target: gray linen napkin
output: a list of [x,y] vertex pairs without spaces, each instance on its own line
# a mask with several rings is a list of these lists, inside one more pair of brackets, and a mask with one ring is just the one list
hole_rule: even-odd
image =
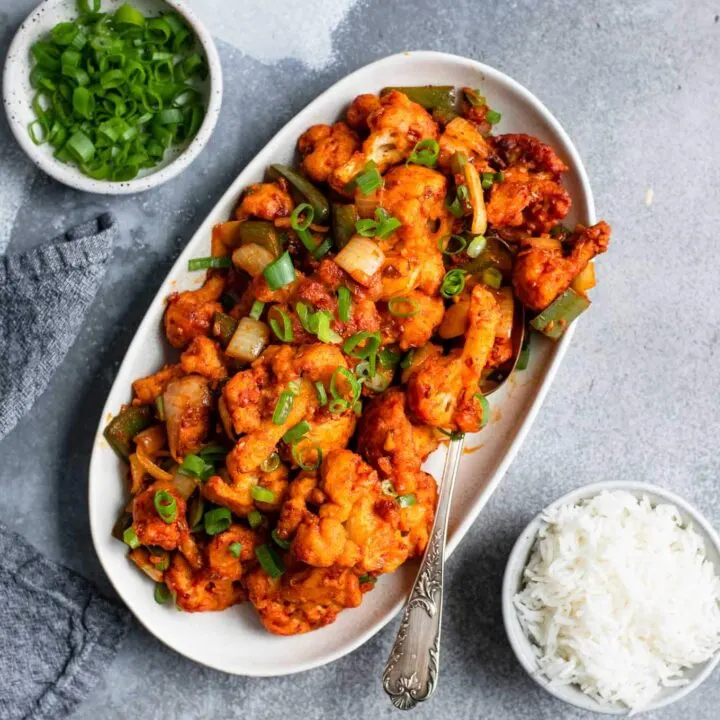
[[73,343],[89,306],[96,294],[118,232],[117,222],[112,214],[106,213],[54,239],[50,245],[0,259],[0,399],[0,441],[10,431],[45,389],[54,372]]
[[68,716],[93,688],[113,659],[129,624],[130,616],[126,611],[98,594],[91,584],[75,573],[46,559],[19,536],[0,523],[0,638],[2,642],[0,657],[0,717],[4,720],[58,720]]
[[[129,623],[129,613],[98,594],[91,584],[72,571],[46,559],[19,536],[0,523],[0,720],[60,720],[68,715],[89,692],[115,656]],[[86,312],[99,287],[119,229],[113,215],[105,214],[55,239],[51,245],[0,259],[0,441],[15,425],[45,388],[75,339]]]

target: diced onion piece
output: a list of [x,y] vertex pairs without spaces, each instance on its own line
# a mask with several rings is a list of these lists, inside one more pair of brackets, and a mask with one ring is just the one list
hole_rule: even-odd
[[546,250],[553,252],[558,251],[556,252],[562,251],[562,244],[560,240],[552,237],[542,236],[541,237],[531,238],[524,242],[528,245],[533,247],[531,248]]
[[253,277],[258,275],[275,259],[271,252],[265,248],[255,243],[251,243],[242,246],[233,251],[232,257],[232,261],[235,266],[243,270]]
[[594,265],[591,261],[575,278],[572,284],[572,288],[578,292],[585,293],[596,286],[596,282]]
[[135,495],[143,489],[143,481],[145,473],[145,469],[138,459],[136,453],[129,455],[130,476],[130,494]]
[[403,368],[401,376],[401,381],[403,384],[407,384],[409,380],[425,361],[425,360],[439,352],[439,347],[428,342],[428,344],[416,350],[413,354],[410,362],[408,366]]
[[166,432],[164,424],[159,424],[150,427],[140,432],[134,437],[134,441],[139,448],[140,446],[147,457],[151,457],[165,446],[167,442]]
[[236,439],[231,417],[225,401],[224,397],[220,397],[218,404],[218,411],[223,427],[228,438],[234,442]]
[[473,216],[470,231],[472,235],[483,235],[487,229],[487,216],[485,206],[484,196],[479,175],[476,168],[469,162],[464,165],[463,169],[470,196],[470,201],[473,208]]
[[147,473],[156,480],[165,481],[169,482],[173,479],[173,475],[170,473],[165,471],[154,463],[144,453],[141,447],[138,447],[136,452],[137,460]]
[[507,339],[511,337],[513,328],[514,310],[514,299],[511,287],[501,287],[495,294],[496,299],[499,312],[499,321],[496,328],[496,337]]
[[439,336],[444,339],[449,339],[461,336],[465,333],[467,326],[467,319],[470,305],[469,301],[460,301],[447,309],[438,330]]
[[237,329],[233,335],[225,351],[225,353],[231,357],[244,361],[250,362],[256,359],[267,345],[270,338],[270,330],[266,324],[248,317],[244,317],[240,321]]
[[373,218],[375,211],[380,205],[380,195],[381,189],[379,188],[365,196],[361,191],[356,192],[354,200],[358,215],[361,218]]
[[370,284],[372,276],[383,266],[385,255],[375,242],[356,234],[350,241],[338,254],[335,259],[336,264],[346,271],[355,280],[359,283],[366,286]]
[[139,547],[130,551],[128,555],[130,560],[132,560],[145,574],[156,582],[161,582],[164,574],[150,562],[150,552],[145,548]]

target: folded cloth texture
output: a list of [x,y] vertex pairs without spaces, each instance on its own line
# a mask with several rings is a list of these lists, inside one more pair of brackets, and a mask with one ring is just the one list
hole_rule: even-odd
[[98,290],[118,234],[117,220],[110,213],[104,213],[95,219],[81,225],[54,239],[51,244],[19,254],[6,256],[0,259],[0,399],[0,441],[10,431],[44,391],[51,377],[75,340],[87,311]]
[[[60,720],[71,714],[109,667],[131,620],[127,611],[99,595],[92,585],[76,573],[47,559],[14,532],[0,524],[0,720]],[[54,239],[50,245],[0,259],[0,441],[16,424],[43,391],[73,343],[103,278],[119,228],[113,215],[104,214]]]
[[113,659],[129,625],[130,617],[127,611],[98,595],[91,584],[72,571],[46,559],[18,535],[0,523],[0,637],[3,643],[0,658],[0,717],[4,720],[59,720],[68,716],[93,688]]

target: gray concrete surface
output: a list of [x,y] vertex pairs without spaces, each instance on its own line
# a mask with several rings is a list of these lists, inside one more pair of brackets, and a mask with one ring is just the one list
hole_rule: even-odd
[[[282,14],[276,2],[266,3],[238,1],[238,42],[219,42],[226,82],[225,103],[217,131],[200,159],[180,178],[153,192],[130,198],[102,198],[67,189],[35,171],[16,147],[3,120],[0,126],[0,250],[9,238],[9,252],[40,243],[51,234],[106,207],[118,214],[124,231],[113,265],[81,336],[42,399],[0,447],[1,518],[52,557],[71,566],[112,593],[91,547],[86,510],[86,475],[91,438],[114,373],[152,295],[180,249],[235,174],[290,117],[334,81],[372,60],[405,49],[441,49],[477,58],[502,69],[537,93],[570,132],[586,163],[600,215],[614,226],[612,251],[601,260],[594,309],[584,319],[539,418],[501,486],[449,564],[441,682],[433,702],[413,713],[416,718],[578,719],[591,716],[552,700],[525,675],[510,652],[501,623],[499,596],[504,563],[514,538],[535,512],[561,494],[585,483],[622,477],[655,482],[679,492],[720,527],[718,436],[720,385],[718,276],[720,272],[720,152],[719,119],[720,5],[716,2],[626,1],[478,2],[459,0],[440,6],[427,0],[305,1],[307,54],[297,42],[283,55],[283,42],[301,15],[292,2]],[[379,675],[395,631],[395,623],[353,654],[326,667],[294,677],[258,680],[229,677],[180,658],[135,624],[113,666],[75,716],[75,720],[138,718],[383,718],[394,712],[380,688]],[[720,706],[720,676],[717,672],[701,689],[682,703],[647,717],[714,720]],[[0,49],[6,49],[14,29],[36,0],[3,0],[0,10]],[[194,0],[213,26],[220,3]],[[222,38],[234,39],[226,5]]]

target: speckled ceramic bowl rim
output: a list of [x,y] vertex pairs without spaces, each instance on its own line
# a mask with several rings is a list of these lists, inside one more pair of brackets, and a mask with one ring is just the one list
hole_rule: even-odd
[[5,60],[3,78],[3,101],[9,126],[20,146],[39,168],[61,183],[87,192],[114,195],[128,194],[145,191],[158,186],[175,177],[187,168],[205,147],[216,125],[221,108],[223,88],[221,65],[215,44],[209,32],[189,7],[181,0],[161,0],[178,12],[187,22],[200,42],[207,60],[209,69],[209,83],[208,104],[203,122],[195,137],[178,157],[162,168],[145,176],[125,182],[115,182],[95,180],[84,175],[75,167],[61,162],[46,153],[30,139],[26,126],[13,116],[12,108],[14,101],[11,97],[12,81],[10,77],[23,55],[27,55],[29,45],[37,39],[32,29],[35,19],[64,0],[46,0],[31,12],[18,29],[10,46]]
[[[716,554],[720,556],[720,538],[707,519],[695,508],[673,492],[649,483],[626,481],[612,481],[591,484],[575,490],[557,499],[534,518],[519,536],[508,558],[502,584],[502,611],[505,628],[509,642],[518,660],[533,680],[555,697],[583,709],[602,714],[628,715],[629,709],[602,705],[573,686],[554,686],[540,673],[536,664],[528,659],[532,654],[533,645],[522,629],[512,599],[521,585],[522,575],[539,530],[543,522],[542,518],[545,513],[563,505],[570,504],[593,497],[603,491],[627,491],[637,496],[647,495],[651,502],[672,504],[678,508],[684,518],[691,521],[695,530],[701,535],[708,545],[714,546]],[[702,668],[688,684],[668,693],[636,714],[653,711],[671,704],[687,696],[706,680],[720,661],[720,651],[703,664]],[[720,572],[720,567],[716,561],[716,572]]]

